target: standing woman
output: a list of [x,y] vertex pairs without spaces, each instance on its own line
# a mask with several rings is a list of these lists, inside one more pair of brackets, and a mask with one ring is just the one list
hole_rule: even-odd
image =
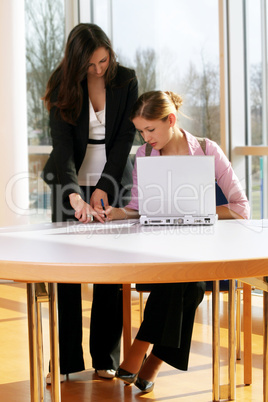
[[[53,150],[41,175],[52,191],[52,222],[58,222],[72,220],[88,223],[94,219],[103,222],[103,218],[96,211],[101,205],[102,199],[106,209],[110,205],[122,205],[126,192],[123,183],[128,187],[131,182],[131,169],[127,168],[129,163],[128,156],[134,139],[135,129],[129,118],[131,109],[137,98],[138,93],[136,76],[134,71],[121,66],[116,62],[115,55],[108,37],[96,24],[80,23],[69,34],[63,59],[48,81],[46,92],[43,100],[50,114],[50,124]],[[118,285],[94,285],[90,335],[90,348],[93,366],[101,377],[113,378],[120,359],[120,341],[122,329],[122,295]],[[60,363],[61,382],[67,374],[84,370],[82,343],[82,325],[81,284],[58,284]],[[50,372],[47,377],[47,383],[51,383]]]

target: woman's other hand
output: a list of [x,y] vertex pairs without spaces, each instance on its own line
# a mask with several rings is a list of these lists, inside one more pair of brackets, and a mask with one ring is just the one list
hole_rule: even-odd
[[90,203],[91,207],[95,209],[96,208],[101,210],[102,208],[101,200],[103,200],[104,206],[106,208],[109,206],[108,197],[107,193],[102,190],[98,189],[96,189],[92,194],[90,199]]
[[108,197],[107,193],[102,190],[98,189],[96,189],[92,194],[90,200],[90,206],[95,210],[97,214],[99,214],[102,219],[105,220],[106,218],[106,214],[104,210],[105,209],[106,210],[109,206]]

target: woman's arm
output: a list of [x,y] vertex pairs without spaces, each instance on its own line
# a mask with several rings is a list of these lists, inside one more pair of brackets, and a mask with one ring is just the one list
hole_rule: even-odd
[[81,194],[81,190],[78,182],[75,163],[74,156],[74,146],[73,142],[74,130],[74,126],[64,121],[61,117],[56,107],[53,107],[50,112],[50,124],[52,141],[52,145],[53,149],[50,157],[53,161],[53,164],[56,168],[57,181],[62,187],[65,194],[68,195],[72,193],[76,193]]
[[230,162],[224,153],[221,149],[216,143],[212,141],[207,139],[206,142],[207,142],[206,155],[215,155],[215,172],[217,183],[223,192],[228,202],[229,203],[215,209],[219,215],[219,219],[249,219],[250,215],[250,210],[249,203],[240,183],[232,167]]
[[[137,165],[135,159],[134,167],[132,173],[133,181],[133,185],[131,191],[131,200],[127,206],[123,208],[118,208],[108,207],[105,211],[108,220],[113,220],[134,219],[138,219],[140,215],[138,211],[139,207],[138,202],[138,198],[137,175]],[[145,146],[141,146],[137,151],[136,158],[140,156],[145,156]],[[102,215],[104,218],[104,211]],[[102,211],[97,211],[100,213]]]
[[131,209],[127,207],[123,208],[118,208],[108,207],[105,212],[106,216],[109,221],[114,220],[136,219],[140,218],[139,217],[139,215],[138,211]]
[[223,206],[222,205],[216,207],[216,212],[218,215],[218,219],[244,219],[244,217],[238,214],[231,209],[227,208],[229,207]]

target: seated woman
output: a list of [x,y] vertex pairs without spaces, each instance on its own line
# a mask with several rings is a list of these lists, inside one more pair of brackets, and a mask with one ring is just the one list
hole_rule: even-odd
[[[154,386],[154,382],[163,361],[180,370],[187,370],[189,357],[192,333],[196,308],[203,299],[205,288],[204,282],[193,283],[151,284],[151,291],[146,304],[143,321],[128,354],[116,372],[116,377],[129,384],[134,383],[142,392],[150,392]],[[205,139],[205,146],[202,150],[201,142],[191,134],[176,126],[177,114],[182,103],[181,97],[171,92],[153,91],[142,95],[135,104],[131,116],[131,120],[146,142],[151,145],[151,155],[205,155],[215,155],[215,164],[216,180],[229,203],[216,209],[219,219],[249,219],[249,203],[235,174],[228,159],[218,145],[209,139]],[[138,207],[137,172],[135,164],[133,172],[133,178],[132,199],[126,208],[116,208],[108,207],[105,211],[108,220],[135,218],[139,218]],[[137,157],[145,156],[146,143],[137,150]],[[147,359],[143,359],[151,343],[153,348]],[[98,212],[104,216],[104,212]]]

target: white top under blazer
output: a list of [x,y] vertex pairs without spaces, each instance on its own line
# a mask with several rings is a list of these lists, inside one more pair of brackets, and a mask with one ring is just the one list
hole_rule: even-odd
[[78,173],[78,182],[80,186],[95,186],[97,183],[103,170],[104,166],[106,162],[105,139],[105,109],[99,112],[95,112],[91,102],[89,99],[89,140],[95,140],[99,141],[103,140],[103,143],[97,144],[88,143],[87,147],[86,154],[80,169]]

